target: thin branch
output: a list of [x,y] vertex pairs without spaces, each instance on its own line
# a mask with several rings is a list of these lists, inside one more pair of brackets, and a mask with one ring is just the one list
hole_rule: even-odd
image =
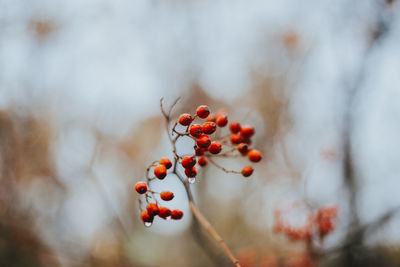
[[209,162],[211,163],[218,168],[227,173],[241,174],[241,172],[240,171],[230,170],[227,169],[217,163],[210,157],[208,157]]

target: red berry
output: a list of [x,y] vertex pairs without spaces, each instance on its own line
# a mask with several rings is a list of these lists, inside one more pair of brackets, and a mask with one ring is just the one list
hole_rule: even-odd
[[243,137],[248,138],[254,135],[255,131],[253,127],[251,126],[243,126],[240,131],[240,133]]
[[208,148],[211,142],[210,138],[206,135],[203,135],[199,137],[196,141],[197,146],[201,148]]
[[249,148],[247,144],[245,143],[240,143],[237,147],[238,151],[243,155],[246,155],[249,150]]
[[182,158],[181,162],[182,166],[186,169],[189,169],[193,167],[196,163],[196,158],[193,156],[187,156],[183,158]]
[[165,166],[167,168],[165,169],[170,169],[172,167],[172,163],[169,158],[161,158],[159,162],[160,164]]
[[192,169],[185,169],[185,172],[186,176],[192,178],[196,176],[197,174],[197,172],[195,167],[190,168]]
[[252,166],[247,166],[243,167],[243,168],[241,172],[244,177],[248,177],[253,173],[253,169]]
[[238,144],[242,142],[243,137],[241,135],[237,134],[231,134],[230,140],[232,144]]
[[141,217],[142,221],[146,223],[147,222],[152,223],[154,218],[154,217],[149,214],[147,210],[143,210],[141,213]]
[[154,168],[154,173],[157,178],[162,180],[163,179],[166,177],[167,173],[167,168],[163,165],[159,165]]
[[215,132],[216,130],[216,124],[213,122],[205,122],[202,127],[202,129],[203,133],[209,135]]
[[205,105],[202,105],[197,108],[196,113],[198,117],[203,119],[207,118],[210,113],[209,107]]
[[190,126],[189,132],[192,136],[197,138],[201,136],[202,134],[202,126],[198,124],[194,124]]
[[206,157],[200,157],[198,160],[198,164],[203,167],[207,165],[208,161]]
[[250,161],[255,162],[259,162],[262,158],[262,154],[257,150],[250,150],[247,155]]
[[175,220],[178,220],[182,218],[183,216],[183,212],[179,210],[175,209],[176,210],[172,210],[171,213],[171,218]]
[[159,212],[158,216],[164,219],[165,219],[171,215],[171,213],[170,209],[169,209],[165,207],[159,207]]
[[228,118],[226,114],[222,115],[218,117],[217,116],[216,123],[219,127],[224,127],[226,126],[228,122]]
[[144,182],[138,182],[137,184],[136,182],[135,189],[138,192],[136,193],[142,194],[146,193],[148,188],[146,183]]
[[193,117],[189,114],[185,113],[185,114],[180,115],[179,119],[179,123],[184,126],[186,126],[190,125],[193,120]]
[[149,203],[146,208],[148,213],[150,216],[154,216],[158,215],[159,211],[159,207],[158,207],[157,203],[151,202],[153,203]]
[[240,132],[241,128],[241,126],[240,122],[232,122],[229,127],[231,132],[233,133],[237,133]]
[[200,156],[204,155],[205,149],[204,148],[200,148],[196,146],[195,148],[195,152],[196,156]]
[[165,201],[169,201],[173,199],[174,198],[174,194],[172,192],[168,191],[162,191],[160,194],[161,199]]
[[218,142],[217,141],[213,141],[210,145],[208,149],[209,152],[213,154],[218,154],[221,150],[222,149],[222,145]]

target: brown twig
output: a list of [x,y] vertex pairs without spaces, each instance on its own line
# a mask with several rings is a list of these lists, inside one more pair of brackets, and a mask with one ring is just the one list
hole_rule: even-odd
[[227,173],[241,174],[241,172],[239,171],[231,170],[227,169],[215,162],[212,158],[208,157],[209,162],[211,163],[218,168]]
[[[173,138],[169,130],[170,116],[172,109],[179,99],[175,100],[173,104],[167,113],[163,107],[163,98],[161,98],[160,103],[161,112],[165,118],[166,122],[166,129],[173,148],[174,157],[174,161],[172,173],[175,174],[182,183],[183,184],[187,194],[189,202],[189,207],[192,213],[193,218],[192,229],[194,233],[196,233],[199,244],[206,252],[211,258],[217,260],[219,265],[224,264],[225,260],[220,260],[216,252],[212,250],[210,246],[206,243],[207,241],[198,227],[201,225],[220,246],[233,265],[237,267],[241,267],[238,261],[223,240],[212,226],[204,216],[195,205],[193,195],[188,180],[183,177],[178,171],[177,167],[180,156],[176,153],[176,143],[179,138],[186,135],[178,135]],[[175,129],[176,125],[175,123],[173,129]]]

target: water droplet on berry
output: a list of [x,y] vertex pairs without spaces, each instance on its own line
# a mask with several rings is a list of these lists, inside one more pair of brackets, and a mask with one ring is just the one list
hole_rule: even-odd
[[144,223],[145,227],[151,227],[152,226],[152,222],[146,222]]
[[188,182],[191,184],[195,183],[195,180],[197,179],[193,178],[188,178]]

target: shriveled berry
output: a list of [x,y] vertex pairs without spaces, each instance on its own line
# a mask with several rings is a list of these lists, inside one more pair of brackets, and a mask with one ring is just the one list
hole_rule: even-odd
[[159,207],[159,212],[158,216],[164,219],[165,219],[171,215],[171,213],[170,209],[169,209],[166,207]]
[[240,122],[235,121],[237,122],[232,122],[229,127],[231,132],[234,133],[236,133],[240,132],[241,128],[241,126]]
[[185,173],[187,177],[192,178],[196,176],[197,174],[196,168],[194,167],[193,167],[189,169],[185,169]]
[[250,150],[247,155],[250,161],[255,162],[259,162],[262,158],[262,154],[257,150],[253,150],[255,149],[251,150]]
[[252,166],[245,166],[241,171],[241,172],[244,177],[248,177],[253,173],[253,169]]
[[170,159],[168,158],[164,158],[166,157],[162,158],[161,158],[159,162],[160,164],[165,166],[167,168],[165,169],[170,169],[172,167],[172,163]]
[[242,137],[242,142],[246,144],[251,145],[252,142],[250,137]]
[[179,123],[184,126],[186,126],[190,125],[193,120],[193,117],[189,114],[185,113],[181,115],[180,115],[179,119]]
[[206,121],[212,122],[216,122],[216,115],[214,114],[210,114],[206,119]]
[[191,126],[189,130],[190,135],[192,135],[192,136],[197,138],[201,136],[202,134],[202,126],[198,124],[195,124],[191,125]]
[[215,126],[217,125],[213,122],[205,122],[202,127],[202,129],[203,133],[209,135],[215,132],[217,127]]
[[210,147],[209,145],[208,151],[213,154],[217,154],[221,151],[222,147],[222,146],[219,142],[215,141],[213,141],[212,143],[211,141]]
[[163,179],[166,177],[167,173],[167,168],[163,165],[157,165],[154,169],[154,173],[157,178],[162,180]]
[[247,154],[249,150],[249,146],[245,143],[240,143],[237,147],[238,151],[243,155],[246,155]]
[[136,193],[142,194],[146,193],[148,189],[147,184],[144,182],[138,182],[137,184],[136,182],[135,189],[138,192]]
[[174,194],[172,192],[168,191],[162,191],[160,194],[161,199],[165,201],[169,201],[173,199],[174,198]]
[[219,110],[215,115],[217,118],[221,116],[227,116],[228,115],[226,111],[224,110]]
[[204,155],[205,149],[204,148],[200,148],[196,146],[195,148],[195,152],[196,156],[200,156]]
[[182,166],[186,169],[189,169],[193,167],[196,163],[196,158],[193,156],[187,156],[183,158],[182,158],[181,162]]
[[208,148],[211,142],[210,138],[206,135],[203,135],[199,137],[196,141],[197,146],[201,148]]
[[207,165],[208,161],[206,157],[200,157],[198,160],[198,164],[203,167]]
[[242,142],[243,138],[240,134],[231,134],[230,139],[231,143],[234,144],[238,144]]
[[153,222],[154,218],[154,217],[149,214],[147,210],[143,210],[141,213],[141,218],[144,223],[148,222],[149,223]]
[[205,105],[202,105],[197,108],[196,113],[198,117],[204,119],[208,117],[210,113],[210,111],[209,107]]
[[183,216],[183,212],[177,209],[173,210],[171,212],[171,219],[178,220],[182,218]]
[[158,215],[159,211],[159,207],[158,207],[157,203],[152,202],[147,205],[146,209],[149,215],[154,216]]
[[222,115],[218,117],[217,116],[216,123],[219,127],[224,127],[226,126],[228,122],[228,118],[227,115],[223,114],[225,115]]
[[251,126],[246,125],[241,128],[240,133],[244,138],[248,137],[248,138],[254,135],[255,131],[255,129]]

